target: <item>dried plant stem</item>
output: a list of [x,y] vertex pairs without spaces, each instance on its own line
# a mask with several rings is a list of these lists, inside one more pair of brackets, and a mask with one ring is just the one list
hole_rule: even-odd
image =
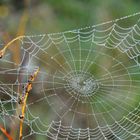
[[12,40],[6,45],[4,47],[1,51],[0,49],[0,58],[2,58],[5,53],[6,49],[13,43],[17,40],[18,40],[24,37],[25,36],[19,36],[17,37]]
[[0,129],[4,135],[9,139],[7,140],[13,140],[9,133],[0,125]]
[[27,92],[25,96],[22,108],[22,115],[20,117],[20,129],[19,140],[22,140],[23,126],[24,117],[25,113],[26,104],[29,93]]
[[32,88],[32,83],[35,79],[39,71],[39,68],[38,68],[33,75],[31,75],[27,84],[25,88],[25,93],[23,98],[22,109],[21,113],[23,113],[19,116],[20,118],[20,127],[19,140],[22,140],[23,130],[23,125],[25,113],[26,106],[27,100],[29,93]]
[[[28,13],[26,9],[23,11],[23,13],[20,19],[17,32],[16,36],[23,36],[25,33],[27,23],[29,15],[28,17]],[[17,40],[12,46],[14,45],[15,46],[14,50],[13,48],[11,48],[11,52],[14,54],[12,58],[15,64],[16,63],[18,66],[20,63],[21,55],[20,46],[21,48],[20,44],[20,40]],[[16,121],[15,125],[11,124],[11,131],[10,133],[13,138],[17,137],[16,136],[15,130],[19,125],[18,121],[17,123]],[[19,89],[20,85],[17,90],[17,94],[18,92],[20,95],[21,91]],[[18,104],[17,103],[16,109],[18,108]],[[19,110],[18,111],[19,113]]]

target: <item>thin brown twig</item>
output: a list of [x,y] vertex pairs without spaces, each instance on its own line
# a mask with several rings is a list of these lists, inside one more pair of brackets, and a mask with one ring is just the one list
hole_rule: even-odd
[[7,140],[13,140],[13,139],[10,135],[6,130],[7,129],[3,128],[0,124],[0,129],[4,135],[9,139]]
[[32,88],[32,83],[35,79],[39,71],[39,67],[34,73],[35,74],[31,75],[27,84],[25,87],[25,93],[22,100],[23,100],[22,103],[22,111],[20,117],[19,115],[20,119],[20,127],[19,140],[22,140],[23,126],[24,119],[26,106],[27,100],[29,93]]
[[[17,49],[11,50],[17,53],[17,55],[13,55],[13,58],[16,63],[19,64],[20,53],[19,52],[19,40],[24,37],[26,26],[26,24],[28,20],[28,14],[27,7],[29,3],[29,1],[27,0],[25,0],[25,3],[26,7],[21,18],[18,29],[17,33],[17,37],[15,38],[11,41],[5,46],[4,47],[1,51],[0,49],[0,57],[1,59],[4,55],[8,47],[9,48],[13,42],[14,43],[16,44],[13,46],[17,46]],[[16,126],[12,126],[11,129],[11,133],[8,135],[11,135],[14,139],[15,135],[13,132],[15,131],[15,129],[14,127]]]
[[[27,10],[26,8],[23,12],[23,13],[20,19],[17,32],[16,36],[23,36],[25,33],[27,23],[29,15],[28,17],[28,13]],[[20,44],[20,39],[13,43],[12,45],[13,47],[11,48],[11,52],[14,54],[12,58],[15,64],[16,63],[18,66],[20,63],[21,58],[21,54],[20,47],[21,47]],[[12,123],[11,126],[11,133],[10,133],[13,138],[17,137],[16,136],[15,130],[19,124],[18,123],[17,121],[14,126]],[[19,85],[17,90],[17,94],[19,94],[22,92],[18,89],[20,89],[20,85]],[[21,111],[19,110],[17,110],[18,106],[18,105],[17,103],[16,107],[17,112]],[[14,45],[15,47],[13,50]]]
[[25,36],[19,36],[17,37],[12,40],[6,45],[4,47],[1,51],[0,49],[0,58],[2,58],[4,56],[5,52],[6,51],[8,47],[10,47],[11,44],[15,42],[15,41],[20,39],[24,37]]

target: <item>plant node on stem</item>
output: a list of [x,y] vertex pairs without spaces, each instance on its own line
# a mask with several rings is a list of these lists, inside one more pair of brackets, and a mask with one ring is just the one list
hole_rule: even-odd
[[19,140],[22,140],[23,126],[23,124],[25,113],[26,104],[27,100],[30,90],[32,90],[32,83],[35,79],[39,71],[39,67],[34,73],[35,74],[31,75],[28,81],[28,82],[25,87],[25,93],[23,94],[23,98],[22,111],[21,109],[22,114],[20,116],[19,114],[20,122],[20,127]]

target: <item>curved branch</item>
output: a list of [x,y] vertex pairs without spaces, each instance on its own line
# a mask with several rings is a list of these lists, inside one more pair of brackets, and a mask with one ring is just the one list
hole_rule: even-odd
[[2,58],[4,56],[5,52],[10,46],[11,44],[15,42],[15,41],[20,39],[26,36],[19,36],[17,37],[12,40],[6,45],[4,47],[1,51],[0,49],[0,58]]

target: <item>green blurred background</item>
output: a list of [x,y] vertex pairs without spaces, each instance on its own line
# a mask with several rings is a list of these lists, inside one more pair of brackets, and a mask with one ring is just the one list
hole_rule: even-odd
[[[16,37],[18,30],[19,25],[20,27],[20,23],[24,23],[24,28],[25,32],[24,33],[29,35],[36,34],[42,34],[46,33],[59,32],[67,30],[70,30],[87,26],[103,22],[117,18],[134,13],[139,11],[139,7],[140,1],[138,0],[84,0],[0,0],[0,40],[8,43],[7,36],[11,38]],[[22,33],[18,33],[19,34],[23,34],[23,31]],[[22,27],[19,28],[23,28],[23,25]],[[26,10],[26,15],[25,13]]]
[[[34,35],[50,33],[56,32],[60,32],[64,31],[71,30],[93,25],[111,20],[118,18],[138,12],[139,12],[140,6],[140,0],[84,0],[0,0],[0,44],[5,44],[7,43],[15,37],[21,35]],[[18,53],[17,52],[16,59],[13,58],[14,61],[18,61],[17,58]],[[41,140],[40,136],[39,138],[36,138]]]

